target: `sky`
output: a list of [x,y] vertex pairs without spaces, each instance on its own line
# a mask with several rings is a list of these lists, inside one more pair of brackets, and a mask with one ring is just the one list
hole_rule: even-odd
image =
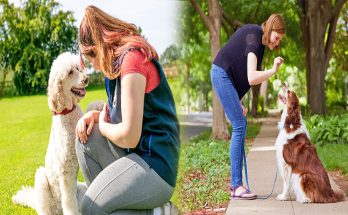
[[[178,42],[179,40],[178,36],[179,34],[178,29],[179,25],[180,7],[184,1],[172,0],[103,0],[105,1],[99,0],[54,0],[61,4],[64,11],[72,11],[76,20],[75,25],[78,27],[83,17],[85,7],[89,5],[94,5],[98,7],[113,16],[124,21],[129,22],[134,24],[142,29],[142,33],[149,42],[155,48],[159,55],[161,55],[167,47]],[[10,2],[14,2],[16,6],[19,6],[21,0],[10,0]]]

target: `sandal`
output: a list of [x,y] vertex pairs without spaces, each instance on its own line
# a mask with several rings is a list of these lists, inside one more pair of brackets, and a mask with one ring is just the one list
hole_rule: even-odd
[[230,189],[231,193],[231,197],[232,199],[241,200],[253,200],[257,198],[257,195],[252,193],[251,191],[243,187],[246,190],[244,191],[243,191],[237,195],[236,196],[236,191],[239,187],[243,186],[242,185],[237,187],[231,188]]

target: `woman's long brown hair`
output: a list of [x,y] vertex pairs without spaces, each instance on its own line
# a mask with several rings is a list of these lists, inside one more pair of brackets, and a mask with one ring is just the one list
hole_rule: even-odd
[[109,78],[115,78],[119,76],[120,72],[119,70],[114,68],[112,63],[126,51],[131,48],[139,49],[145,55],[145,61],[149,61],[153,59],[158,59],[157,53],[154,49],[140,34],[135,25],[120,20],[111,16],[95,6],[88,6],[85,10],[85,15],[80,25],[79,34],[79,47],[81,54],[85,54],[95,58],[97,54],[100,61],[100,67],[104,74]]
[[[264,44],[268,44],[270,39],[271,33],[273,31],[274,31],[280,34],[285,34],[286,32],[285,22],[283,17],[280,14],[276,13],[275,14],[271,14],[267,21],[262,23],[262,32],[263,30],[262,43]],[[278,50],[281,48],[278,46],[275,48]]]

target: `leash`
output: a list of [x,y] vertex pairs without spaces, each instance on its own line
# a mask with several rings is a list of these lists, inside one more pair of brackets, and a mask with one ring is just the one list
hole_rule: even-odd
[[243,161],[244,165],[245,177],[248,189],[250,192],[250,188],[248,180],[248,176],[247,163],[246,161],[245,148],[243,143]]
[[272,190],[267,196],[258,196],[257,199],[261,199],[265,200],[269,198],[273,193],[276,181],[277,177],[277,175],[278,171],[276,171],[276,173],[273,185]]
[[[248,189],[250,192],[250,189],[248,179],[248,175],[247,164],[246,160],[245,149],[243,145],[243,159],[245,175],[245,178]],[[277,177],[278,169],[276,171],[275,178],[273,184],[272,191],[266,196],[257,196],[256,200],[257,199],[261,199],[265,200],[269,198],[273,193]]]

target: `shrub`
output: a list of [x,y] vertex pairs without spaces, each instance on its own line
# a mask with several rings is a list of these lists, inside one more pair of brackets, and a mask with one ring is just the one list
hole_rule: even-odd
[[104,86],[105,84],[105,77],[103,73],[101,72],[94,72],[88,75],[89,79],[89,83],[88,86],[94,86],[92,87],[100,86]]
[[348,144],[348,114],[341,114],[343,115],[328,116],[324,117],[324,116],[315,115],[307,120],[307,127],[310,133],[311,138],[312,142],[318,145],[322,146],[328,144]]
[[18,95],[17,90],[13,82],[11,81],[4,81],[0,82],[0,98],[5,97],[9,97],[16,96]]

